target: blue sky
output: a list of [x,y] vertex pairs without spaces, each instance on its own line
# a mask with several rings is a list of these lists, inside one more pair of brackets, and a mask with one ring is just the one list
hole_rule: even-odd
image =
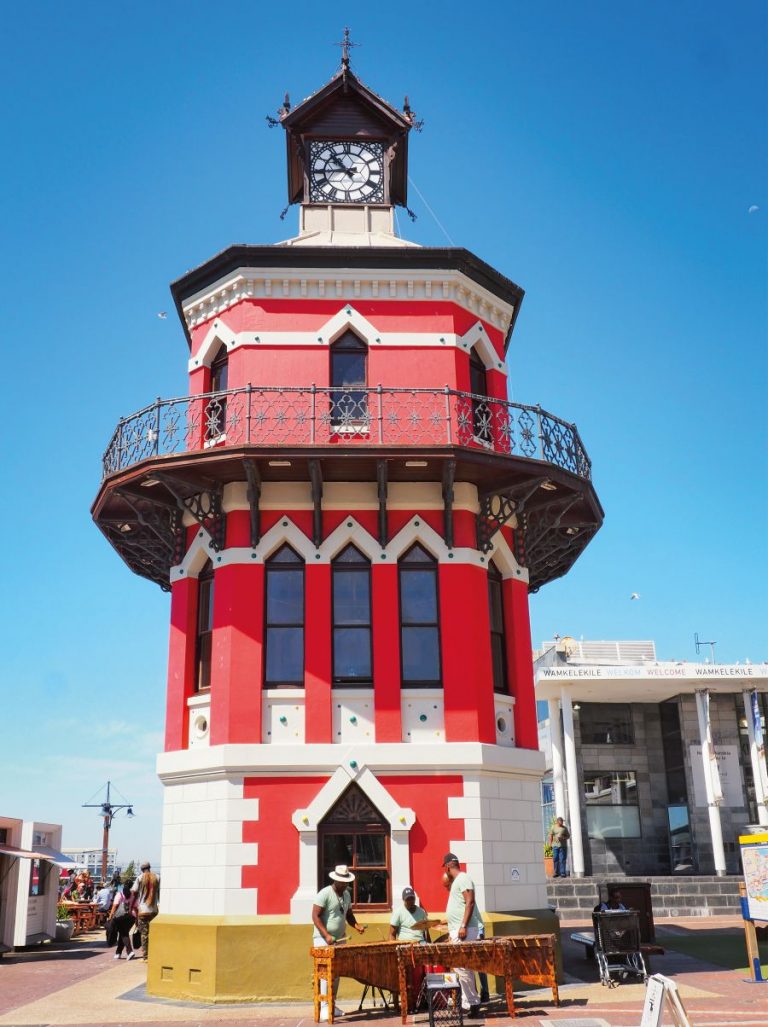
[[[766,271],[768,139],[766,132],[766,9],[764,4],[567,2],[421,6],[396,0],[382,7],[230,4],[166,2],[156,4],[39,3],[5,10],[1,75],[5,156],[0,164],[4,353],[10,367],[2,477],[4,737],[0,813],[64,823],[64,845],[100,844],[99,820],[80,806],[110,777],[136,806],[135,821],[116,820],[112,835],[123,859],[159,855],[160,793],[153,766],[162,731],[169,598],[125,568],[89,520],[104,448],[118,418],[161,396],[185,394],[186,345],[172,310],[167,283],[233,242],[271,243],[295,233],[296,211],[278,220],[285,202],[284,139],[264,122],[288,89],[295,103],[322,85],[335,70],[344,23],[363,46],[353,51],[353,68],[371,87],[399,106],[406,92],[426,127],[411,140],[410,174],[450,238],[491,263],[527,290],[509,357],[514,400],[537,403],[578,425],[592,460],[606,525],[570,574],[532,598],[533,641],[561,634],[598,638],[653,638],[663,657],[694,658],[693,633],[717,640],[719,661],[766,660]],[[400,216],[403,233],[425,245],[446,245],[446,237],[412,189],[415,224]]]

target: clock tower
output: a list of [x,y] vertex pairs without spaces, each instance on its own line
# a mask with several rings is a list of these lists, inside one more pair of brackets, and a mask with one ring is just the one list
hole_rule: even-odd
[[530,594],[569,570],[603,522],[589,460],[576,426],[539,407],[507,401],[514,328],[523,298],[523,288],[464,248],[422,248],[395,235],[393,209],[407,202],[407,149],[414,114],[392,107],[351,73],[346,39],[341,69],[325,87],[292,109],[287,97],[278,120],[286,132],[288,201],[300,204],[299,235],[276,245],[232,245],[170,285],[186,345],[187,395],[153,402],[118,423],[107,447],[92,517],[128,568],[170,592],[170,629],[164,747],[156,766],[164,788],[161,913],[151,927],[148,988],[152,994],[197,1001],[309,1000],[312,901],[337,864],[350,866],[355,914],[379,938],[408,884],[431,914],[445,910],[441,860],[452,851],[471,874],[488,935],[558,931],[546,897],[542,855],[541,780],[528,606]]
[[415,120],[406,97],[403,109],[399,111],[367,87],[350,69],[348,55],[351,44],[346,32],[341,67],[326,86],[293,109],[287,97],[279,113],[279,121],[286,132],[288,204],[300,203],[300,232],[298,237],[288,241],[287,245],[320,245],[328,243],[379,246],[411,246],[395,235],[393,221],[394,207],[407,205],[408,136]]

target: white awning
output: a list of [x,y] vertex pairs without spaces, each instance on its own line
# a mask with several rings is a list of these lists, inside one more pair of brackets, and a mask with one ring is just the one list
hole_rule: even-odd
[[42,854],[42,858],[48,860],[63,869],[67,870],[80,868],[84,865],[77,862],[70,857],[49,846],[38,846],[38,851]]
[[50,858],[41,851],[33,850],[26,850],[16,847],[4,844],[0,844],[0,855],[7,855],[13,858],[44,859]]

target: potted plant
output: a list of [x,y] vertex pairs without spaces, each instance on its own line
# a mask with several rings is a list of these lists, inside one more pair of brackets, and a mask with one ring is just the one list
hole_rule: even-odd
[[544,848],[544,861],[545,875],[549,878],[554,878],[554,865],[553,850],[551,844],[545,841]]
[[57,907],[55,938],[56,942],[70,942],[74,929],[74,921],[70,918],[68,908],[60,903]]

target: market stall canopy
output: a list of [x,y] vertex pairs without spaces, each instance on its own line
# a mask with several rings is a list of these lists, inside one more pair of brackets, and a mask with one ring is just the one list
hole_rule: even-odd
[[44,855],[41,857],[46,859],[63,869],[67,870],[83,868],[85,865],[74,860],[69,856],[49,846],[38,846],[38,851]]
[[7,855],[13,858],[46,859],[50,859],[50,857],[42,851],[34,850],[27,850],[4,844],[0,844],[0,855]]

